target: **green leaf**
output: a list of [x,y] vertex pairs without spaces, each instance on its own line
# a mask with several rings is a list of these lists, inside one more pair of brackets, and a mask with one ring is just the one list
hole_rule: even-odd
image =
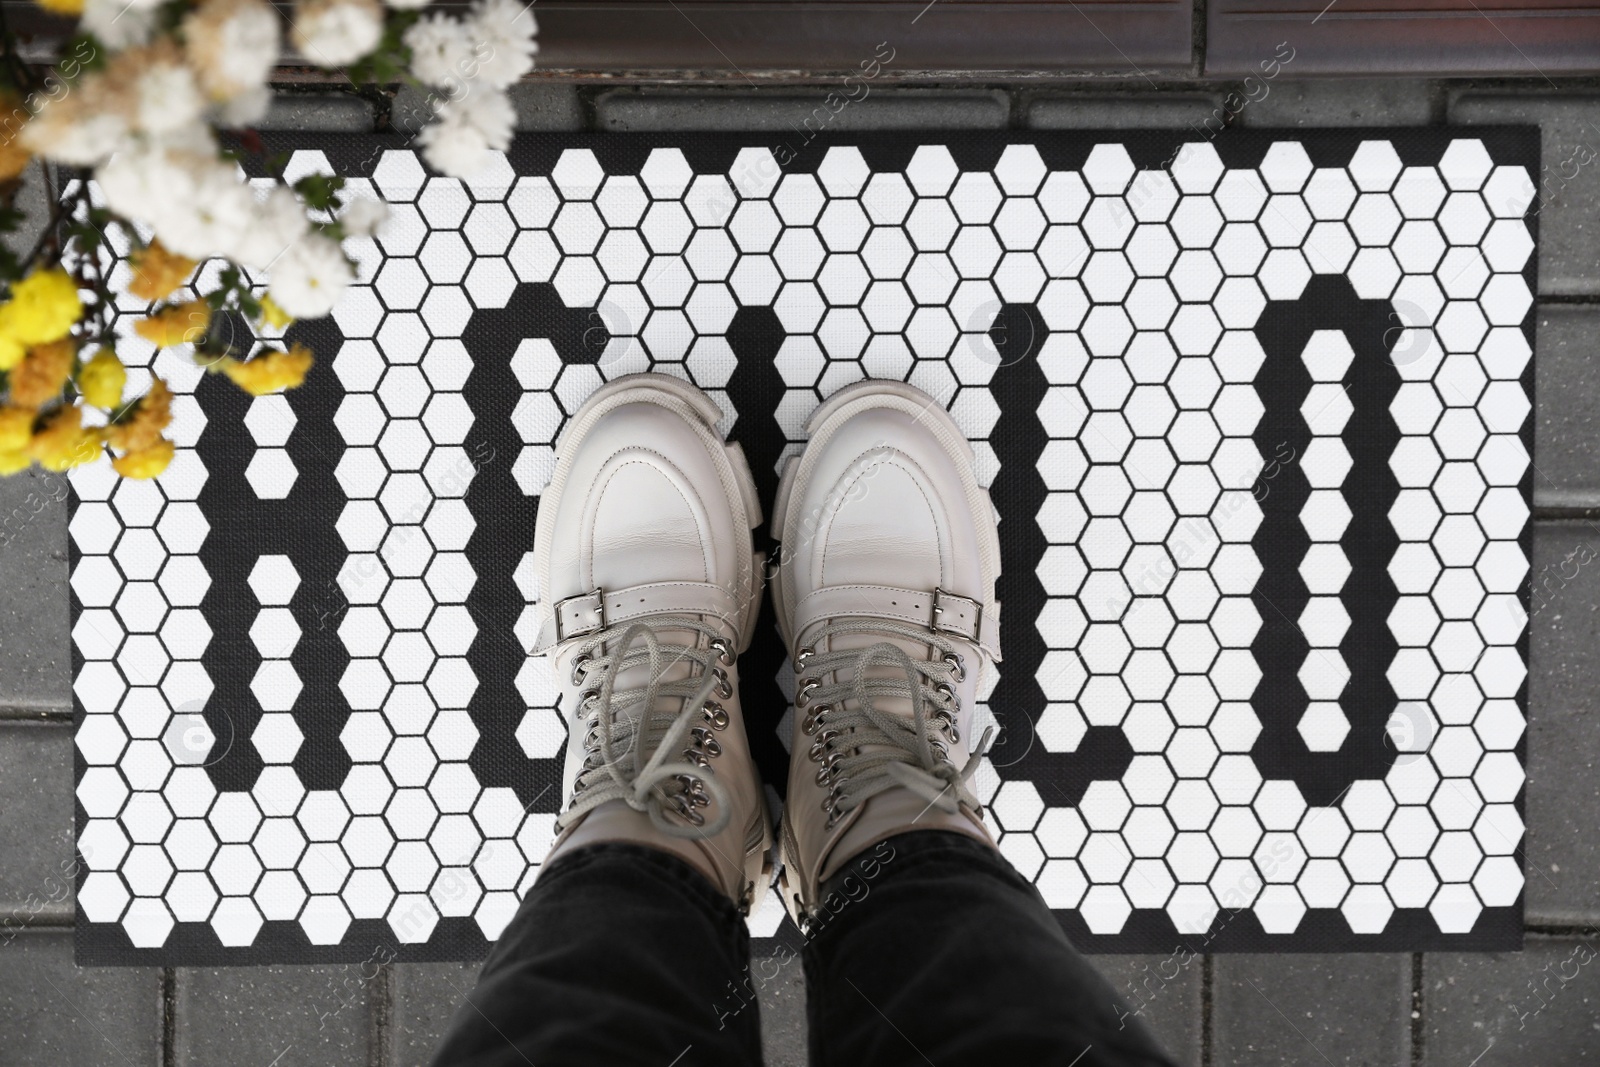
[[292,187],[312,210],[333,211],[337,206],[337,194],[343,187],[345,181],[343,177],[320,174],[309,174],[294,182]]

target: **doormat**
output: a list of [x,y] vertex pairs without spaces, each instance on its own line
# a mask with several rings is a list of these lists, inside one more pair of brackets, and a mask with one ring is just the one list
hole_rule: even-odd
[[[480,958],[511,918],[551,840],[566,733],[552,678],[526,651],[534,635],[531,533],[562,421],[609,378],[650,369],[689,378],[717,400],[769,506],[780,468],[821,399],[863,376],[904,379],[936,396],[971,438],[1001,521],[1005,658],[979,712],[999,733],[976,784],[1000,848],[1090,952],[1507,950],[1521,943],[1537,130],[1476,128],[1332,131],[877,134],[789,142],[756,135],[526,135],[472,182],[431,177],[402,138],[279,135],[294,176],[326,169],[395,205],[387,230],[360,246],[361,280],[330,319],[292,328],[321,358],[302,389],[253,400],[170,349],[158,356],[123,323],[122,357],[160,371],[174,387],[179,456],[158,483],[117,482],[104,464],[72,473],[71,546],[79,850],[77,957],[81,963],[194,964]],[[768,610],[741,674],[756,758],[781,797],[791,715],[791,674]],[[757,938],[797,937],[772,894],[750,922]]]

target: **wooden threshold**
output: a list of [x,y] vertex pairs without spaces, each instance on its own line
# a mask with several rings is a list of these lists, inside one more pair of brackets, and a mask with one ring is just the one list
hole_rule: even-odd
[[1207,76],[1235,77],[1261,73],[1283,45],[1293,49],[1293,60],[1282,71],[1292,77],[1337,75],[1510,76],[1539,78],[1600,72],[1600,3],[1595,0],[1401,0],[1208,0],[1204,71]]

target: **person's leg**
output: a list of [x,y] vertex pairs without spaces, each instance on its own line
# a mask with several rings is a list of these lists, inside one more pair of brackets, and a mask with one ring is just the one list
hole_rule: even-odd
[[739,705],[736,657],[752,637],[762,591],[750,531],[760,520],[753,481],[741,453],[715,431],[722,409],[689,383],[657,374],[619,377],[593,394],[562,429],[555,470],[538,503],[532,570],[541,600],[533,653],[548,656],[569,730],[557,838],[533,888],[499,943],[438,1058],[439,1064],[640,1065],[760,1063],[756,1008],[736,995],[747,985],[745,915],[768,886],[772,832]]
[[685,862],[662,851],[623,843],[604,843],[576,850],[551,863],[542,873],[487,960],[475,988],[458,1010],[433,1063],[439,1067],[608,1066],[756,1065],[761,1059],[757,1006],[742,990],[748,957],[747,925],[730,899]]
[[995,851],[965,834],[915,830],[883,841],[863,852],[823,885],[823,905],[812,922],[804,955],[812,1065],[1011,1065],[1049,1064],[1059,1067],[1152,1067],[1174,1063],[1112,988],[1071,945],[1038,892]]

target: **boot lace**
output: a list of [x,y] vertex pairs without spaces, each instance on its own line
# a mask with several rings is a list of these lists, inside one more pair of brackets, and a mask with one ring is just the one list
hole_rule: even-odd
[[[601,804],[620,799],[635,811],[646,812],[657,830],[680,838],[707,838],[720,832],[730,821],[730,796],[709,766],[723,752],[715,734],[727,728],[730,716],[718,701],[734,694],[725,668],[734,664],[734,650],[717,626],[694,617],[666,616],[600,630],[579,649],[572,662],[573,684],[590,683],[579,698],[572,716],[588,728],[582,738],[585,756],[567,811],[556,822],[558,833]],[[619,688],[616,680],[623,670],[647,664],[649,681],[643,686]],[[705,638],[704,646],[661,642],[657,630],[691,631]],[[692,665],[687,677],[669,682],[662,677],[669,668],[684,661]],[[682,700],[678,711],[665,710],[674,697]]]
[[[963,805],[981,813],[981,804],[967,784],[978,769],[994,731],[987,729],[965,763],[958,768],[950,758],[950,746],[959,742],[959,700],[955,685],[966,677],[965,659],[954,643],[935,632],[886,620],[838,620],[823,625],[817,641],[846,634],[890,635],[933,647],[937,658],[917,660],[897,645],[885,640],[867,647],[819,652],[814,645],[801,648],[794,658],[800,676],[794,704],[803,713],[802,732],[813,740],[808,757],[819,765],[815,782],[830,789],[822,805],[830,828],[873,796],[895,787],[908,788],[942,811],[953,814]],[[880,711],[876,701],[895,698],[910,699],[911,717]],[[869,669],[886,666],[900,669],[893,676],[867,677]]]

